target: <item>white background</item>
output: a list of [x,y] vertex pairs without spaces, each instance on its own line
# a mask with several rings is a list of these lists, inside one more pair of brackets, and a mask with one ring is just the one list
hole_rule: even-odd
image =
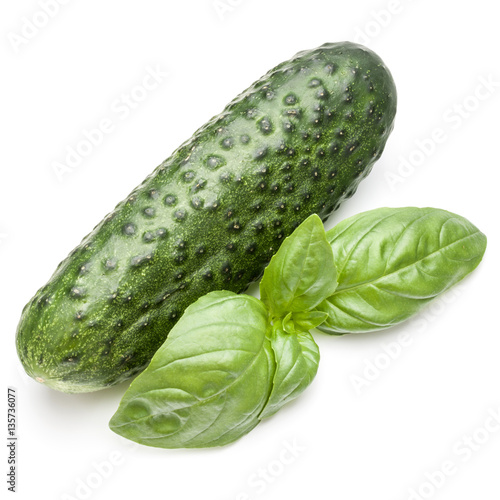
[[[5,371],[0,435],[6,435],[6,386],[18,388],[18,498],[45,500],[135,498],[231,500],[299,499],[400,500],[426,498],[445,500],[500,499],[500,426],[485,428],[490,414],[500,412],[499,264],[498,161],[500,101],[499,12],[490,0],[469,2],[418,0],[308,1],[221,0],[217,9],[212,0],[183,1],[67,0],[43,27],[26,28],[27,19],[43,24],[40,5],[36,0],[1,2],[1,86],[0,234],[2,367]],[[348,216],[380,206],[435,206],[466,216],[488,236],[488,250],[479,268],[454,290],[408,324],[380,333],[336,338],[316,334],[322,357],[316,381],[299,399],[233,445],[214,450],[163,450],[130,445],[106,427],[127,384],[97,393],[78,395],[60,394],[32,381],[22,371],[15,352],[15,330],[23,306],[85,234],[183,141],[241,91],[276,64],[302,50],[342,39],[363,42],[382,57],[395,78],[399,97],[396,126],[381,160],[353,197],[329,220],[328,227]],[[58,179],[52,167],[105,117],[111,120],[115,128],[78,166]],[[129,114],[117,111],[115,101],[141,83],[149,66],[169,73]],[[7,471],[7,447],[0,455],[2,478]],[[437,473],[446,461],[452,472],[445,476]],[[431,143],[435,130],[441,129],[440,144]],[[354,386],[355,377],[366,379],[360,391]]]

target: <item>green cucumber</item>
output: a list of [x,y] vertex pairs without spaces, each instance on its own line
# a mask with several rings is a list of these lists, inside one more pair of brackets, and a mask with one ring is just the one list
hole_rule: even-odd
[[63,392],[85,392],[101,389],[132,377],[143,370],[188,305],[210,291],[224,289],[242,293],[259,276],[284,239],[307,217],[316,212],[324,221],[345,199],[349,198],[380,156],[393,126],[396,109],[396,90],[390,73],[376,54],[360,45],[345,42],[324,45],[316,49],[302,52],[277,66],[237,97],[174,152],[76,247],[25,307],[17,331],[17,351],[26,372],[36,380]]

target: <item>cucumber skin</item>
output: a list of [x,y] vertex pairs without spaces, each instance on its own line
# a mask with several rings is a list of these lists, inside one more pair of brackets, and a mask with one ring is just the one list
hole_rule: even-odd
[[352,194],[380,156],[393,126],[396,109],[396,89],[389,71],[378,56],[362,46],[342,41],[302,52],[274,68],[236,98],[183,144],[106,217],[58,267],[53,275],[24,308],[17,331],[16,343],[19,357],[27,373],[40,382],[63,392],[90,392],[124,381],[144,369],[188,304],[212,290],[244,291],[261,273],[286,236],[307,217],[316,212],[323,220]]

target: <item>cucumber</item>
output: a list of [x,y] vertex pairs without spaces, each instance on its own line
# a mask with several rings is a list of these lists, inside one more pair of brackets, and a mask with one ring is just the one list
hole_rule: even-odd
[[286,236],[307,217],[316,212],[323,220],[352,194],[380,156],[393,126],[396,109],[396,91],[391,74],[377,55],[360,45],[346,42],[323,45],[316,49],[303,52],[277,66],[228,104],[224,111],[200,128],[86,236],[24,308],[17,331],[17,353],[27,373],[41,383],[65,392],[84,392],[98,390],[130,378],[143,370],[188,305],[212,290],[244,291],[261,273]]

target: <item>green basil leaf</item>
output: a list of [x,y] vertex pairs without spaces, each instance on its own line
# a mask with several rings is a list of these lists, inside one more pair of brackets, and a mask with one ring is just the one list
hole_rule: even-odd
[[124,396],[117,411],[110,421],[110,428],[115,432],[133,441],[146,445],[165,448],[186,448],[224,445],[237,439],[251,430],[259,421],[259,416],[269,397],[275,366],[274,356],[268,336],[268,312],[262,302],[248,295],[239,295],[226,291],[215,291],[204,296],[188,307],[152,360],[148,368],[133,381]]
[[290,237],[286,238],[266,269],[260,284],[260,290],[261,300],[268,306],[273,316],[282,317],[289,312],[297,312],[311,309],[333,293],[336,287],[336,274],[331,247],[327,241],[324,228],[320,218],[316,215],[312,215],[296,228]]
[[283,320],[283,328],[287,333],[294,334],[301,332],[307,332],[317,327],[328,318],[328,314],[320,311],[302,311],[294,313],[289,313]]
[[261,420],[274,414],[287,403],[300,395],[311,383],[317,372],[319,361],[319,349],[309,332],[299,332],[295,334],[288,334],[280,328],[276,328],[273,333],[271,343],[276,358],[276,369],[274,375],[272,390],[267,403],[260,416]]
[[486,236],[465,218],[440,209],[407,207],[403,208],[382,208],[365,212],[344,220],[326,234],[333,251],[339,285],[334,293],[318,306],[318,310],[328,313],[328,319],[317,328],[327,333],[338,334],[379,330],[400,323],[414,314],[435,297],[449,288],[475,269],[481,260],[486,248]]

